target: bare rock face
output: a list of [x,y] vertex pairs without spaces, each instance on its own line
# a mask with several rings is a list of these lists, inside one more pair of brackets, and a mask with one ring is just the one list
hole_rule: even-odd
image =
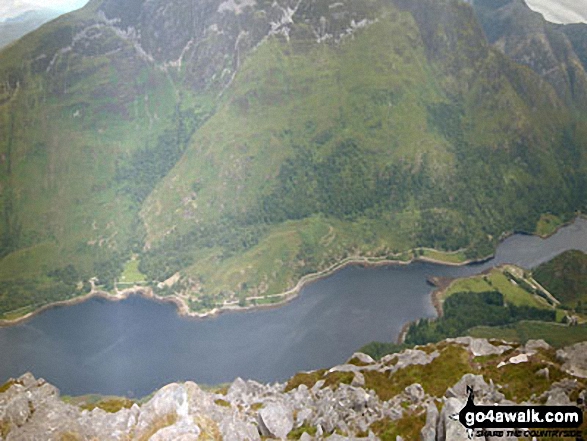
[[261,409],[259,413],[259,426],[263,435],[275,438],[285,439],[293,427],[293,415],[290,409],[281,404],[273,404],[273,403]]
[[539,340],[528,340],[524,346],[524,352],[529,355],[532,355],[538,352],[538,350],[546,350],[551,348],[551,347],[548,343],[541,339],[537,339]]
[[434,403],[429,403],[427,410],[426,419],[426,423],[424,427],[421,432],[420,441],[436,441],[436,434],[439,416],[439,411]]
[[[90,411],[60,400],[58,389],[42,380],[26,374],[4,385],[0,394],[0,441],[40,440],[44,441],[81,440],[142,440],[159,441],[172,440],[189,441],[201,439],[232,441],[260,441],[262,437],[274,439],[286,439],[294,434],[304,441],[327,439],[337,441],[368,439],[377,440],[375,433],[385,433],[386,428],[402,419],[426,416],[425,424],[419,431],[419,441],[463,441],[469,439],[469,434],[457,419],[467,400],[467,387],[472,387],[475,393],[475,403],[489,405],[514,405],[500,391],[501,385],[494,384],[490,377],[466,373],[440,397],[430,395],[427,383],[413,383],[389,395],[389,388],[394,386],[393,377],[407,367],[413,373],[440,355],[442,348],[430,353],[417,349],[407,350],[378,361],[354,355],[359,364],[344,364],[323,372],[324,378],[315,375],[313,384],[302,384],[286,388],[285,384],[264,384],[237,378],[224,394],[203,390],[193,382],[173,383],[161,388],[147,402],[110,413],[97,407]],[[587,396],[582,379],[573,378],[574,374],[552,384],[539,396],[533,395],[529,402],[553,405],[570,405],[572,396],[578,392],[583,399]],[[585,357],[583,343],[559,351],[558,356],[570,372],[579,372]],[[477,348],[502,348],[506,345],[484,343],[466,338],[448,343],[467,346],[472,357]],[[538,357],[530,353],[547,347],[541,342],[530,342],[517,351],[530,357]],[[344,382],[333,383],[333,378],[344,378]],[[495,439],[488,434],[488,438],[471,438],[489,441]],[[557,363],[551,362],[553,370],[559,370]],[[498,438],[515,441],[514,437]],[[401,433],[398,438],[409,439]],[[530,369],[529,376],[537,373]]]
[[466,336],[467,337],[459,337],[455,339],[448,339],[447,341],[455,342],[463,345],[467,346],[472,355],[476,356],[499,355],[512,348],[511,346],[507,345],[501,345],[495,346],[485,339]]
[[567,348],[563,349],[557,351],[557,358],[564,362],[562,369],[575,376],[582,378],[587,378],[587,342],[581,342]]

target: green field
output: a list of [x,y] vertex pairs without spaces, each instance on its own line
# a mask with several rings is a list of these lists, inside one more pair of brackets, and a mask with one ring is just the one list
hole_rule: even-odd
[[583,324],[576,326],[569,326],[557,323],[553,323],[529,321],[522,321],[513,325],[498,327],[478,327],[470,329],[468,334],[474,337],[485,338],[494,338],[523,343],[530,339],[543,339],[553,346],[558,347],[564,347],[579,342],[587,340],[587,324]]
[[496,290],[502,293],[506,302],[517,306],[521,306],[525,305],[537,308],[552,308],[544,299],[528,291],[522,287],[508,279],[504,273],[504,268],[492,269],[488,274],[476,276],[470,278],[455,280],[443,294],[441,300],[443,301],[455,293],[464,291],[469,292],[480,292]]
[[135,255],[131,260],[127,261],[125,265],[122,273],[118,281],[118,284],[138,284],[146,282],[146,276],[140,272],[139,268],[139,262]]

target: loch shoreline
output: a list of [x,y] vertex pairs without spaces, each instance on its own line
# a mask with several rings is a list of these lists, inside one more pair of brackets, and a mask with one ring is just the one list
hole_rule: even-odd
[[[133,295],[138,295],[161,303],[172,303],[176,306],[178,316],[197,319],[214,318],[221,314],[279,308],[298,297],[303,288],[313,283],[328,277],[341,270],[350,266],[374,267],[387,266],[405,266],[418,262],[428,263],[447,266],[460,267],[472,264],[481,264],[494,258],[497,247],[508,238],[516,234],[522,234],[539,237],[544,240],[555,234],[561,229],[574,223],[578,218],[587,219],[586,215],[579,213],[570,220],[560,225],[548,235],[540,235],[514,231],[502,234],[494,251],[491,255],[478,259],[470,259],[460,262],[449,262],[424,256],[414,256],[415,251],[426,249],[440,253],[451,254],[446,252],[425,248],[419,248],[408,251],[413,257],[408,260],[391,259],[356,256],[349,257],[323,270],[303,276],[294,287],[284,292],[270,295],[269,297],[283,297],[280,301],[271,304],[243,306],[233,305],[224,305],[203,313],[191,311],[186,299],[176,294],[165,296],[156,295],[150,287],[136,285],[117,292],[113,294],[99,290],[93,290],[89,293],[78,297],[50,303],[42,306],[20,317],[12,319],[0,319],[0,327],[9,327],[23,323],[43,312],[52,308],[69,306],[85,302],[94,298],[104,299],[110,301],[122,301]],[[446,287],[441,286],[431,292],[431,300],[438,316],[442,315],[442,308],[439,301],[439,296]],[[410,323],[403,325],[406,330]],[[403,328],[400,337],[404,334]]]

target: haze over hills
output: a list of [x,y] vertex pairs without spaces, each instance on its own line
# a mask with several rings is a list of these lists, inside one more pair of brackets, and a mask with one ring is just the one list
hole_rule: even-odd
[[152,1],[92,0],[85,8],[55,20],[0,52],[0,143],[2,203],[0,281],[0,313],[68,297],[88,289],[90,277],[110,290],[116,282],[153,281],[161,296],[177,292],[192,309],[204,311],[227,302],[244,305],[280,300],[265,297],[292,288],[301,277],[354,256],[409,259],[411,249],[426,247],[455,252],[449,258],[464,259],[489,255],[503,232],[540,230],[548,222],[561,223],[585,207],[587,160],[585,24],[569,28],[549,24],[519,1],[476,2],[474,7],[457,0],[330,1]]
[[6,0],[0,7],[0,49],[13,41],[36,29],[43,24],[60,15],[81,7],[87,3],[87,0],[71,0],[35,1],[30,2],[18,0]]
[[16,40],[26,34],[38,28],[38,27],[61,14],[61,12],[47,9],[41,10],[33,10],[27,11],[15,17],[0,21],[0,48]]
[[0,6],[0,22],[10,19],[13,19],[29,11],[36,11],[49,10],[58,11],[62,13],[66,13],[80,8],[86,4],[89,0],[4,0]]

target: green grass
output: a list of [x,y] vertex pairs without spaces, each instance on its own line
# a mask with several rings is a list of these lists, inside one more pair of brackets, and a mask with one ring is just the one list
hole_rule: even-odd
[[450,252],[444,252],[436,250],[424,248],[419,250],[421,252],[420,256],[441,262],[453,264],[459,264],[465,262],[467,258],[464,251]]
[[411,412],[402,416],[400,419],[393,421],[387,418],[373,423],[369,428],[383,441],[396,441],[398,436],[402,436],[402,439],[411,440],[415,440],[419,439],[420,433],[426,422],[426,412],[421,409],[419,413]]
[[140,272],[138,268],[139,262],[136,257],[126,262],[124,269],[122,273],[118,282],[130,284],[141,283],[146,280],[146,276]]
[[387,400],[400,393],[408,386],[414,383],[420,383],[427,393],[437,396],[442,396],[448,387],[455,383],[466,373],[472,371],[468,358],[468,354],[466,350],[458,346],[446,346],[440,351],[440,355],[427,365],[414,365],[398,370],[392,375],[375,371],[364,371],[365,381],[365,387],[374,390],[382,400]]
[[536,226],[534,233],[542,237],[548,236],[556,232],[556,231],[564,222],[560,217],[550,214],[543,214],[540,218]]
[[562,324],[530,321],[522,321],[513,325],[500,327],[477,327],[469,330],[469,335],[481,338],[494,338],[523,343],[530,339],[543,339],[553,346],[558,347],[562,347],[587,340],[587,324],[581,324],[577,326],[570,327]]
[[511,304],[518,306],[529,306],[539,308],[550,308],[547,302],[535,295],[525,290],[525,289],[509,280],[504,274],[504,267],[497,269],[492,269],[488,274],[480,275],[464,279],[459,279],[453,282],[445,292],[442,299],[443,300],[458,292],[480,292],[496,290],[503,294],[505,302]]

